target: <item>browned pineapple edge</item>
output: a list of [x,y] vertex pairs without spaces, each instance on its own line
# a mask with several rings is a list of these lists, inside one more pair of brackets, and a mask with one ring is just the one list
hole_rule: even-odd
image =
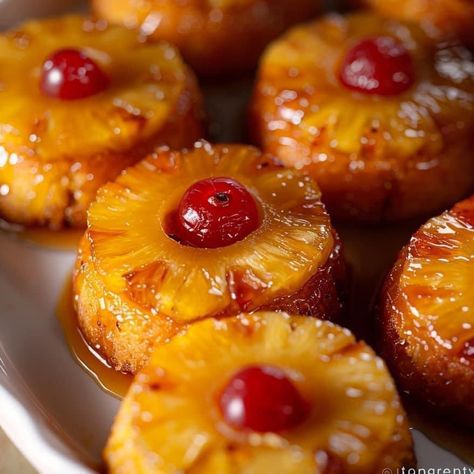
[[66,226],[85,227],[86,211],[98,188],[118,175],[122,169],[135,163],[158,145],[165,144],[174,147],[190,146],[203,135],[201,97],[193,74],[184,64],[175,48],[163,42],[151,45],[141,42],[134,32],[87,18],[75,15],[50,19],[30,21],[0,36],[0,67],[2,71],[0,122],[0,217],[17,224],[46,226],[56,229]]
[[284,163],[314,177],[321,187],[323,199],[332,217],[343,221],[370,222],[393,221],[431,215],[465,197],[474,189],[474,162],[471,157],[474,133],[474,79],[472,73],[474,63],[471,53],[455,41],[434,41],[416,24],[400,22],[370,13],[358,13],[347,15],[330,15],[291,30],[269,46],[261,61],[250,112],[249,131],[255,143],[281,159]]
[[[391,378],[384,364],[367,345],[356,340],[349,331],[319,319],[261,312],[222,320],[210,319],[193,324],[186,333],[176,337],[168,344],[157,346],[149,362],[136,377],[115,421],[105,452],[105,458],[112,474],[132,474],[185,472],[190,474],[205,473],[277,473],[294,474],[319,473],[380,474],[385,469],[395,470],[415,465],[412,443],[405,415]],[[271,391],[262,390],[261,383]]]
[[[346,273],[341,243],[320,200],[320,191],[313,179],[281,166],[273,158],[252,147],[235,145],[212,145],[199,141],[193,149],[176,152],[163,148],[123,173],[116,181],[103,187],[89,210],[88,229],[81,244],[74,275],[75,302],[81,328],[86,338],[116,369],[135,372],[142,366],[155,342],[165,342],[186,325],[207,317],[223,317],[260,309],[280,310],[335,320],[341,317],[346,291]],[[261,223],[244,238],[224,247],[204,248],[183,244],[167,231],[167,223],[179,207],[188,188],[212,177],[227,177],[237,180],[248,192],[259,208]],[[240,212],[245,212],[245,207],[239,206]]]
[[402,251],[383,288],[380,301],[379,328],[379,347],[401,388],[441,414],[450,414],[460,423],[472,426],[474,422],[474,394],[472,389],[474,381],[474,303],[471,285],[472,263],[474,256],[474,196],[456,205],[453,209],[430,220],[415,233],[410,242]]

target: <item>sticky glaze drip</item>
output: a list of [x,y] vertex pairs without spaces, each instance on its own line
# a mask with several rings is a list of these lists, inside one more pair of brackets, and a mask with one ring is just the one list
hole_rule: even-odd
[[99,354],[91,347],[87,343],[84,339],[77,323],[77,318],[73,303],[72,283],[68,282],[63,292],[57,308],[57,315],[63,329],[66,341],[74,358],[81,367],[85,370],[88,375],[92,377],[99,386],[108,393],[118,398],[124,397],[132,381],[132,376],[113,370]]
[[75,229],[65,229],[58,231],[54,231],[46,228],[34,227],[25,227],[20,225],[12,224],[0,219],[0,232],[8,234],[13,237],[23,240],[29,243],[41,246],[46,248],[58,250],[75,250],[84,232],[83,230]]

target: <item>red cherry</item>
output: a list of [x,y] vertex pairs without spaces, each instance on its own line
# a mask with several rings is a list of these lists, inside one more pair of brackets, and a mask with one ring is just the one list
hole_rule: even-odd
[[100,93],[109,86],[109,80],[107,76],[93,60],[88,57],[81,51],[74,49],[63,49],[55,52],[47,58],[43,64],[40,86],[42,93],[47,96],[64,100],[73,100],[85,98]]
[[220,177],[201,180],[192,185],[185,193],[178,207],[175,233],[178,240],[183,244],[201,248],[215,248],[227,246],[243,239],[258,227],[260,223],[258,208],[254,198],[244,186],[231,178]]
[[281,369],[271,366],[250,366],[235,374],[222,391],[219,398],[220,409],[226,422],[233,427],[239,429],[248,429],[258,432],[276,432],[291,429],[306,419],[309,413],[309,407],[289,378]]
[[387,96],[400,94],[409,88],[415,80],[414,66],[410,54],[400,42],[389,36],[380,36],[378,37],[365,39],[356,44],[345,56],[340,72],[340,80],[347,88],[368,94],[375,94]]

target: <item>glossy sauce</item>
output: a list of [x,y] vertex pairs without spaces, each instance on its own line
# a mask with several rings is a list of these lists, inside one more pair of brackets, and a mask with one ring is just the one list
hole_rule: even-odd
[[20,225],[12,224],[0,219],[0,231],[30,243],[51,249],[62,250],[76,250],[81,238],[84,233],[84,229],[65,229],[58,231],[54,231],[46,228],[36,227],[24,227]]
[[[344,242],[347,259],[351,265],[353,274],[353,282],[350,306],[351,322],[356,326],[356,330],[367,339],[372,335],[368,334],[369,321],[373,316],[372,310],[374,291],[380,284],[396,258],[402,246],[406,244],[421,222],[410,222],[400,225],[387,226],[382,229],[366,227],[362,229],[354,226],[336,226]],[[73,305],[72,285],[68,281],[58,306],[58,316],[64,331],[66,339],[72,353],[79,364],[98,384],[105,391],[119,398],[123,397],[132,381],[132,376],[114,371],[85,341],[77,325],[77,317]],[[474,434],[465,429],[449,425],[409,401],[403,402],[408,412],[412,429],[422,433],[435,443],[467,462],[474,464],[474,454],[472,450],[474,443]]]
[[[382,228],[371,227],[359,228],[355,226],[344,225],[336,226],[344,244],[346,257],[352,269],[352,283],[349,313],[351,327],[358,336],[366,340],[373,346],[374,342],[372,332],[374,312],[375,297],[386,275],[395,261],[401,248],[408,243],[412,235],[426,220],[386,225]],[[407,399],[404,403],[412,429],[422,433],[436,444],[474,466],[474,433],[465,428],[459,427],[449,424],[424,408]]]
[[64,332],[66,341],[74,357],[78,363],[96,382],[103,390],[116,397],[120,398],[124,397],[133,379],[131,375],[116,371],[110,367],[104,359],[91,347],[86,342],[78,326],[76,312],[74,308],[72,286],[71,282],[68,282],[57,307],[57,314]]
[[80,240],[84,233],[84,230],[71,229],[67,229],[59,231],[52,231],[47,229],[35,228],[30,228],[22,230],[18,235],[18,237],[31,243],[52,249],[63,250],[76,250]]

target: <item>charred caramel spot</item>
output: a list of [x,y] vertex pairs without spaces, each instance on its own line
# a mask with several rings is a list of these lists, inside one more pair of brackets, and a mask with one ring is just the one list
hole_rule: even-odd
[[137,131],[140,132],[144,129],[148,121],[146,117],[134,111],[133,112],[127,109],[127,104],[122,105],[116,104],[115,111],[120,118],[121,118],[123,122],[127,123],[131,123],[135,124]]
[[434,235],[426,232],[420,231],[413,238],[410,245],[410,250],[413,257],[418,258],[428,258],[432,259],[449,258],[451,254],[452,243],[453,242],[439,234]]
[[257,170],[268,169],[269,167],[274,168],[284,168],[283,164],[278,158],[267,154],[260,158],[259,158],[256,166]]
[[342,347],[336,352],[332,353],[331,356],[338,356],[349,357],[358,355],[359,353],[363,351],[365,347],[363,343],[361,342],[355,342],[351,340],[350,341],[347,345],[346,345]]
[[326,125],[321,125],[315,132],[313,137],[311,141],[312,148],[316,147],[321,146],[326,142],[328,141],[328,137],[327,139],[328,134],[328,130]]
[[12,31],[10,35],[9,35],[12,40],[14,44],[14,45],[20,49],[25,49],[30,46],[32,40],[31,36],[27,33],[23,31],[19,30],[15,31]]
[[468,199],[459,203],[455,206],[451,212],[457,217],[465,224],[469,226],[474,227],[474,195]]
[[154,262],[149,265],[125,275],[125,279],[127,283],[127,292],[132,301],[146,308],[156,308],[159,304],[158,295],[168,270],[167,266],[161,262]]
[[158,382],[154,381],[149,383],[148,388],[152,391],[158,391],[162,389],[162,384]]
[[322,474],[345,474],[346,472],[345,463],[337,456],[325,450],[318,450],[315,455],[316,464],[318,468],[318,472]]
[[[177,383],[164,375],[158,374],[152,370],[152,374],[149,374],[150,380],[145,382],[143,385],[143,389],[151,392],[155,392],[162,391],[164,392],[169,391],[173,391],[177,387]],[[154,367],[148,367],[152,369]]]
[[248,311],[251,307],[257,296],[263,292],[267,288],[267,284],[255,275],[251,270],[247,269],[243,271],[239,269],[230,271],[227,276],[227,279],[231,294],[240,311]]

